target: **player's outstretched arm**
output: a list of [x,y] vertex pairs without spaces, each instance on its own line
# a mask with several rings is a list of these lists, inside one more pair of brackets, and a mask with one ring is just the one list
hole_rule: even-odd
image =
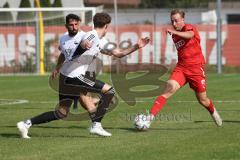
[[169,29],[167,29],[167,33],[169,33],[171,35],[176,34],[174,35],[178,35],[178,36],[183,38],[186,39],[190,39],[194,36],[194,32],[192,31],[180,32],[175,30]]
[[91,42],[87,39],[83,40],[82,40],[80,44],[83,49],[90,49],[92,46],[92,42]]
[[149,37],[144,37],[146,38],[142,38],[137,41],[139,42],[134,45],[128,48],[124,49],[117,48],[113,50],[109,53],[105,52],[105,54],[103,51],[103,54],[112,55],[116,57],[121,58],[132,53],[137,50],[144,47],[144,46],[148,44],[150,40]]
[[61,67],[65,60],[65,58],[64,54],[61,53],[58,58],[57,64],[55,68],[52,72],[51,77],[53,79],[55,79],[58,74]]

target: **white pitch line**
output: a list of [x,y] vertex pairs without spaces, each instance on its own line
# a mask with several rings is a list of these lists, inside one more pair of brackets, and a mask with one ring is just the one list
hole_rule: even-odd
[[[240,100],[213,100],[213,102],[218,103],[240,103]],[[144,100],[128,101],[124,101],[122,100],[118,102],[121,102],[119,103],[132,102],[142,103],[149,102],[154,102],[154,100]],[[58,101],[29,101],[29,103],[44,103],[42,104],[47,103],[58,103]],[[198,101],[172,101],[170,102],[177,103],[198,103]]]
[[[240,103],[240,100],[213,100],[213,102],[218,103]],[[174,101],[172,102],[183,103],[198,103],[198,101]]]
[[[0,99],[0,105],[0,106],[5,105],[11,105],[20,104],[31,103],[48,104],[53,103],[51,104],[56,104],[59,102],[57,101],[33,101],[21,99]],[[240,100],[214,100],[215,103],[240,103]],[[145,100],[129,101],[124,101],[122,100],[118,102],[122,103],[131,102],[143,103],[150,102],[154,102],[154,100]],[[173,103],[198,103],[198,101],[170,101]],[[1,102],[2,100],[3,102],[2,104]]]
[[[240,103],[240,100],[213,100],[213,102],[220,103]],[[177,103],[198,103],[198,101],[172,101],[170,102]],[[135,102],[141,103],[148,102],[154,102],[154,100],[138,100]],[[136,101],[119,101],[122,102],[134,102]]]
[[[0,99],[0,107],[2,105],[11,105],[20,104],[29,103],[29,101],[28,100],[20,99]],[[3,102],[2,104],[1,102],[2,100]]]

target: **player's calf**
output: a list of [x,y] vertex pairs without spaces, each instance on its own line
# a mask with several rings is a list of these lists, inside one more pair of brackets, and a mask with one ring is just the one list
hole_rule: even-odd
[[22,138],[31,138],[28,136],[28,132],[31,126],[33,125],[45,123],[56,120],[65,118],[67,115],[67,111],[66,114],[60,112],[60,110],[55,110],[57,111],[52,111],[46,112],[32,118],[25,121],[21,121],[17,123],[17,127],[19,131]]
[[108,110],[110,105],[110,103],[115,94],[115,91],[113,87],[112,87],[106,92],[101,94],[100,102],[99,102],[97,110],[95,116],[95,121],[100,122],[101,120]]
[[213,104],[212,100],[211,100],[207,98],[203,100],[199,100],[200,105],[201,104],[207,109],[215,123],[216,123],[217,126],[222,126],[222,120],[219,114]]
[[90,128],[90,133],[92,134],[96,134],[102,136],[111,136],[111,133],[110,133],[103,129],[102,124],[101,126],[101,121],[104,116],[107,112],[109,108],[111,100],[113,99],[115,92],[114,88],[111,87],[107,92],[101,94],[100,103],[99,101],[98,107],[96,112],[89,113],[91,119],[93,123],[92,124]]

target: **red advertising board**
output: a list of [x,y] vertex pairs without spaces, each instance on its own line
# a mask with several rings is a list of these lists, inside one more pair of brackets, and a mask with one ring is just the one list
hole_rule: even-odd
[[[168,64],[175,63],[177,60],[177,56],[175,47],[172,41],[170,36],[166,34],[166,28],[171,27],[166,25],[121,25],[117,27],[118,31],[118,35],[116,38],[114,25],[110,29],[109,27],[109,32],[106,36],[109,41],[115,42],[117,38],[120,43],[124,40],[129,40],[135,43],[139,37],[149,36],[151,40],[150,44],[141,50],[127,57],[127,63],[145,63]],[[12,27],[0,26],[0,67],[9,66],[11,61],[21,62],[21,54],[30,50],[36,53],[37,44],[36,37],[36,32],[34,27],[30,27],[10,26]],[[240,31],[240,25],[223,25],[222,34],[222,51],[223,55],[222,60],[224,65],[233,66],[240,66],[240,37],[239,39]],[[201,44],[205,59],[207,64],[216,64],[216,26],[212,25],[196,25],[199,31],[201,38]],[[54,40],[58,41],[60,35],[67,31],[64,26],[49,26],[44,28],[44,38],[46,43],[50,40]],[[91,29],[90,27],[82,27],[83,31],[87,31]],[[59,54],[57,50],[51,49],[52,54]],[[46,45],[45,47],[50,47]]]

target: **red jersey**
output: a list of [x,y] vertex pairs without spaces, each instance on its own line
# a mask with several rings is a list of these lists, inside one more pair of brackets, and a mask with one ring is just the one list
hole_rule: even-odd
[[173,40],[175,44],[176,48],[178,52],[178,64],[186,66],[186,65],[201,64],[205,64],[205,61],[202,52],[200,44],[200,37],[198,32],[196,28],[190,24],[185,24],[185,25],[180,32],[192,31],[194,32],[194,36],[190,39],[185,39],[183,38],[173,34],[172,37]]

